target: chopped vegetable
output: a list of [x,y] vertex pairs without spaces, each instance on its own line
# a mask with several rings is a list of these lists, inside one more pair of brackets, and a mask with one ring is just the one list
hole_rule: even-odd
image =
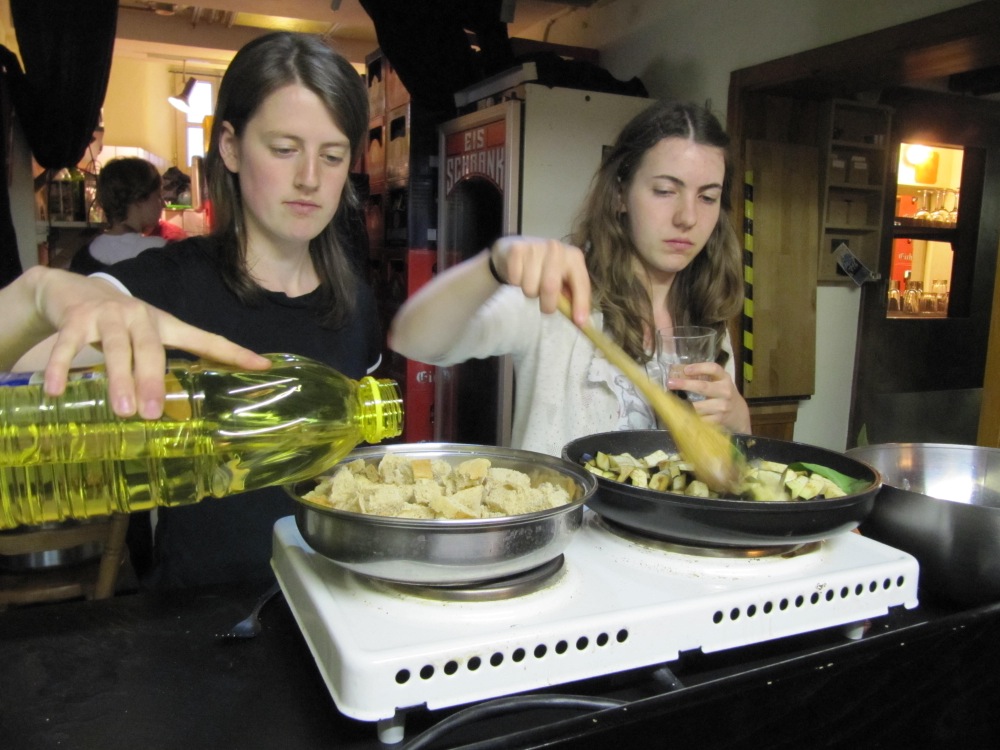
[[[863,480],[855,479],[824,466],[805,463],[786,464],[762,459],[749,462],[740,485],[739,498],[766,502],[804,500],[839,497],[863,490],[869,484]],[[658,491],[702,497],[716,498],[720,496],[694,477],[693,466],[684,460],[680,454],[657,450],[640,459],[628,453],[613,455],[599,451],[594,457],[584,456],[582,460],[585,469],[604,478]]]

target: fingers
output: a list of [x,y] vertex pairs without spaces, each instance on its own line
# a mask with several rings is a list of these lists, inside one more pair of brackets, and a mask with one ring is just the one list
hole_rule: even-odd
[[556,312],[558,296],[564,292],[572,301],[574,322],[580,325],[587,321],[590,313],[590,280],[582,251],[577,248],[559,241],[520,237],[522,238],[504,238],[494,247],[503,258],[505,277],[509,283],[520,287],[526,296],[539,299],[540,309],[545,313]]
[[67,311],[66,320],[55,339],[45,371],[45,392],[56,397],[64,391],[68,373],[76,356],[89,344],[98,345],[102,350],[108,386],[108,398],[114,413],[122,417],[137,415],[145,419],[157,419],[162,415],[165,393],[166,348],[176,348],[221,363],[245,369],[267,369],[271,361],[224,338],[184,323],[173,316],[136,299],[122,297],[77,305]]
[[683,366],[684,377],[670,377],[666,385],[672,390],[683,391],[695,397],[691,401],[702,416],[708,417],[724,410],[726,400],[730,397],[734,387],[724,370],[716,363],[699,363]]
[[[162,415],[165,392],[166,350],[167,341],[161,336],[155,315],[142,314],[130,325],[131,349],[131,357],[129,362],[123,358],[119,364],[125,369],[113,374],[109,368],[109,392],[114,392],[118,387],[135,397],[139,416],[145,419],[157,419]],[[154,312],[151,307],[145,313]]]
[[[129,395],[134,394],[139,415],[145,419],[157,419],[162,415],[165,396],[166,348],[176,348],[213,361],[246,369],[267,369],[271,364],[270,360],[223,337],[192,326],[163,311],[145,305],[131,321],[129,327],[131,342],[131,371],[124,357],[116,358],[114,373],[108,366],[109,396],[113,394],[122,398],[123,408]],[[114,401],[116,411],[118,402]]]
[[174,348],[179,348],[194,354],[220,363],[232,365],[240,368],[257,370],[266,369],[272,364],[270,360],[219,335],[207,332],[184,323],[171,316],[166,316],[171,318],[171,323],[165,337],[165,343]]
[[696,412],[706,420],[723,426],[732,431],[749,433],[751,428],[748,407],[732,379],[721,366],[715,363],[701,363],[684,366],[685,378],[670,378],[667,386],[674,390],[682,390],[692,394],[700,395],[703,399],[690,401]]

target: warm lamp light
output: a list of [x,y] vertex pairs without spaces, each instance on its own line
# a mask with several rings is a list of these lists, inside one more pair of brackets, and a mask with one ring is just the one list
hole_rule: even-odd
[[903,154],[903,161],[914,168],[914,178],[916,182],[927,184],[936,183],[939,163],[939,155],[934,148],[919,144],[906,144]]
[[930,147],[918,144],[907,144],[904,153],[904,161],[911,166],[916,167],[923,165],[931,158],[933,151]]
[[173,106],[182,112],[187,113],[190,107],[189,100],[196,83],[196,79],[192,77],[188,79],[180,95],[168,97],[168,102]]

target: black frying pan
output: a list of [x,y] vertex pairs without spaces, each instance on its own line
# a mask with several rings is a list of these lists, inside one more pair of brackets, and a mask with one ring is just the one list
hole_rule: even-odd
[[[822,465],[851,477],[868,481],[865,490],[841,498],[772,502],[718,498],[702,498],[652,490],[598,477],[598,489],[586,504],[603,517],[640,533],[689,545],[732,547],[769,546],[813,542],[856,528],[870,513],[882,482],[882,476],[869,465],[838,452],[804,444],[748,435],[734,435],[735,440],[750,461],[755,458],[787,463],[804,462]],[[660,449],[670,452],[676,449],[668,432],[657,430],[603,432],[575,440],[563,447],[563,457],[578,464],[599,451],[610,454],[629,453],[638,458]]]

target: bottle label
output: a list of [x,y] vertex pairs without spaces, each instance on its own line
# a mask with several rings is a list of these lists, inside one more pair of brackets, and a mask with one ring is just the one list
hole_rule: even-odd
[[[0,372],[0,386],[17,386],[40,385],[44,382],[44,372]],[[70,370],[68,376],[69,381],[100,379],[104,377],[104,372],[102,368],[79,368]]]
[[24,372],[20,373],[14,372],[9,373],[0,373],[0,386],[20,386],[40,384],[42,381],[42,373],[32,372]]

